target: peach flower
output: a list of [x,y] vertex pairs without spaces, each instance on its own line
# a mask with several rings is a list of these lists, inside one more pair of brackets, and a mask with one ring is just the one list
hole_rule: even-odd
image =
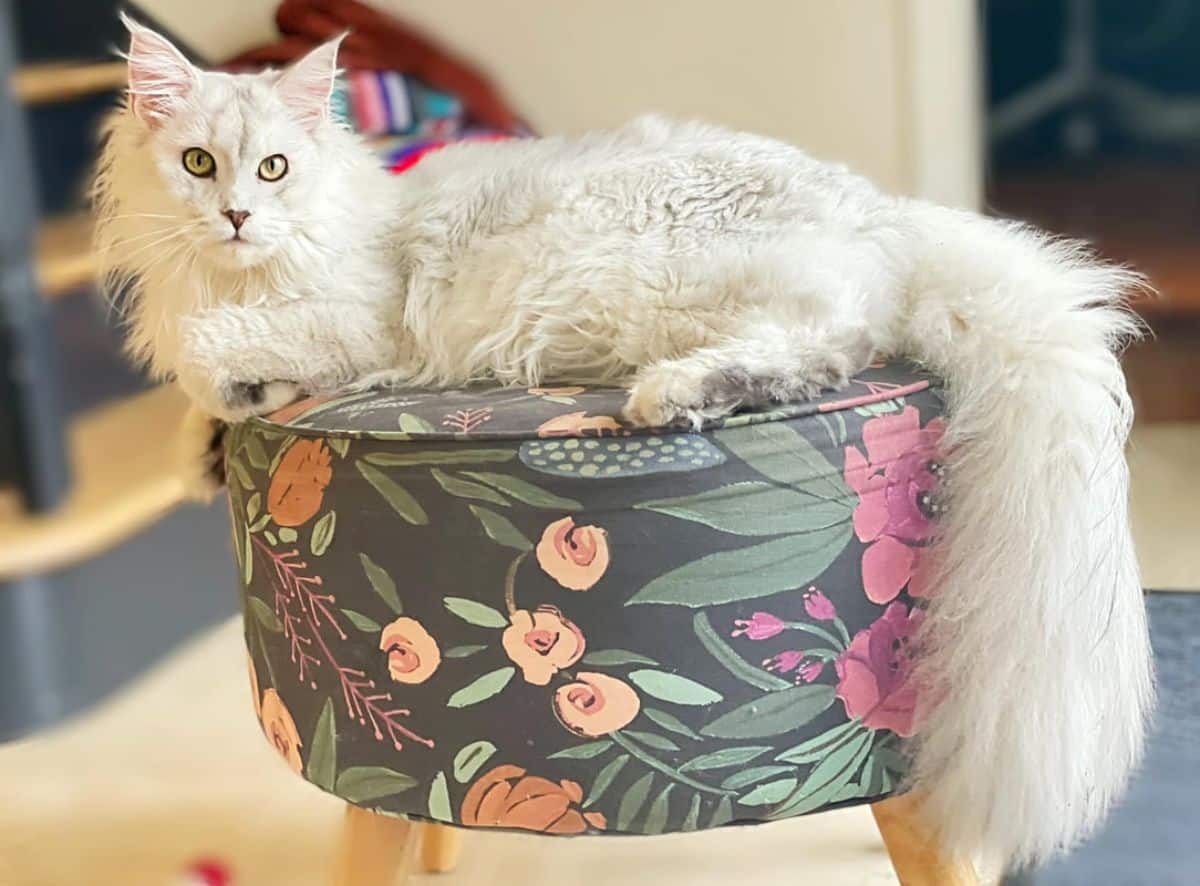
[[465,826],[514,828],[549,834],[569,835],[585,833],[589,827],[602,830],[607,824],[604,816],[597,812],[582,812],[578,807],[583,798],[580,784],[565,779],[557,784],[545,778],[527,775],[525,769],[511,765],[500,765],[481,776],[468,790],[461,807],[460,820]]
[[269,688],[263,693],[260,712],[261,724],[264,732],[275,749],[291,769],[298,774],[302,771],[303,766],[300,754],[301,741],[292,715],[274,688]]
[[602,674],[582,672],[577,674],[575,681],[558,689],[555,693],[553,703],[556,716],[565,727],[578,735],[596,737],[624,728],[636,717],[640,709],[640,701],[634,689],[621,680]]
[[322,439],[300,439],[293,443],[280,462],[272,478],[267,496],[268,510],[278,526],[295,527],[305,523],[317,513],[321,506],[325,490],[332,478],[331,453]]
[[541,424],[536,432],[540,438],[555,437],[576,437],[589,435],[602,436],[606,431],[615,435],[623,430],[620,424],[613,416],[587,416],[585,410],[557,416]]
[[576,526],[572,517],[567,516],[547,526],[536,549],[537,559],[543,570],[563,587],[571,590],[582,591],[589,589],[603,576],[609,564],[610,557],[607,533],[604,529],[594,526]]
[[406,684],[420,684],[430,678],[441,664],[441,653],[436,641],[420,623],[410,617],[401,617],[384,627],[381,633],[379,648],[387,654],[389,673],[394,681]]
[[510,617],[510,624],[502,633],[502,645],[509,658],[522,669],[524,680],[535,685],[546,685],[560,669],[573,665],[582,657],[586,645],[584,636],[576,625],[564,617],[556,607],[541,606],[532,613],[526,610],[516,610]]
[[585,392],[586,388],[581,386],[563,386],[559,387],[540,387],[528,389],[528,394],[536,396],[545,396],[572,397]]

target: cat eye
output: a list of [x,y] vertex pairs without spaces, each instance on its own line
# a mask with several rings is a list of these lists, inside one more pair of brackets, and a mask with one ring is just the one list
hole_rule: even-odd
[[210,153],[200,148],[193,147],[184,151],[182,159],[185,170],[194,176],[202,178],[212,177],[215,173],[216,165],[215,161]]
[[288,163],[286,157],[281,154],[275,154],[264,159],[260,164],[258,170],[258,176],[265,181],[272,182],[280,180],[288,171]]

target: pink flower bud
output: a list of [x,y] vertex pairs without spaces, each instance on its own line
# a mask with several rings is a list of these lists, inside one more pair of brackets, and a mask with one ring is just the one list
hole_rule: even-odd
[[787,673],[796,669],[803,662],[805,654],[803,650],[788,650],[764,661],[764,666],[768,671],[776,673]]
[[735,630],[731,633],[732,637],[746,636],[752,640],[759,641],[769,639],[781,633],[786,627],[785,622],[771,614],[763,612],[754,612],[750,619],[739,619],[734,622]]
[[823,672],[825,665],[823,661],[816,659],[810,661],[799,668],[797,675],[797,682],[812,683],[818,679]]
[[819,621],[833,621],[837,616],[836,609],[832,601],[821,591],[811,586],[803,595],[805,610],[809,617]]

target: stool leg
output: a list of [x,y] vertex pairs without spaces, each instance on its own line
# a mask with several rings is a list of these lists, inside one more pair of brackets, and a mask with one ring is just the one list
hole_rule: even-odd
[[933,836],[920,818],[919,799],[907,793],[872,804],[872,811],[894,869],[902,886],[977,886],[978,881],[971,862],[967,860],[948,858],[942,853]]
[[407,880],[416,843],[415,826],[406,819],[377,814],[351,805],[347,805],[336,862],[333,882],[334,886],[402,886]]
[[460,829],[438,824],[427,824],[422,827],[422,866],[426,872],[444,873],[453,871],[457,865],[462,846],[463,833]]

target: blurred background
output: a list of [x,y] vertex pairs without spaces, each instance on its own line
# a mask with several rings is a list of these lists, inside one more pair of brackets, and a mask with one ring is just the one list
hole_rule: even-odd
[[[733,6],[713,0],[490,0],[486,3],[378,0],[374,4],[429,39],[538,133],[616,124],[647,109],[703,118],[780,137],[862,172],[887,189],[1020,219],[1095,242],[1105,255],[1145,272],[1162,295],[1136,304],[1153,334],[1124,358],[1139,414],[1131,449],[1135,529],[1147,587],[1163,697],[1148,764],[1125,804],[1101,834],[1070,858],[1035,872],[1009,872],[1010,883],[1186,884],[1200,867],[1193,799],[1200,787],[1200,481],[1193,466],[1200,438],[1200,0],[843,0],[746,0]],[[125,71],[113,52],[125,43],[115,0],[0,0],[0,786],[0,884],[321,883],[331,850],[339,805],[280,770],[256,732],[246,695],[225,504],[184,505],[169,446],[183,404],[172,390],[151,385],[121,359],[119,317],[97,296],[85,193],[100,118],[117,102]],[[627,853],[589,842],[546,848],[522,838],[476,838],[468,854],[521,857],[520,875],[529,883],[744,882],[888,883],[892,875],[864,809],[772,827],[783,836],[722,834],[686,849],[687,837],[631,843]],[[216,65],[277,41],[276,0],[146,0],[128,8],[175,39],[196,61]],[[454,137],[482,121],[443,84],[425,83],[397,57],[419,101],[410,117],[374,134],[383,160],[398,163],[432,140]],[[446,884],[498,882],[494,868],[470,862]]]

